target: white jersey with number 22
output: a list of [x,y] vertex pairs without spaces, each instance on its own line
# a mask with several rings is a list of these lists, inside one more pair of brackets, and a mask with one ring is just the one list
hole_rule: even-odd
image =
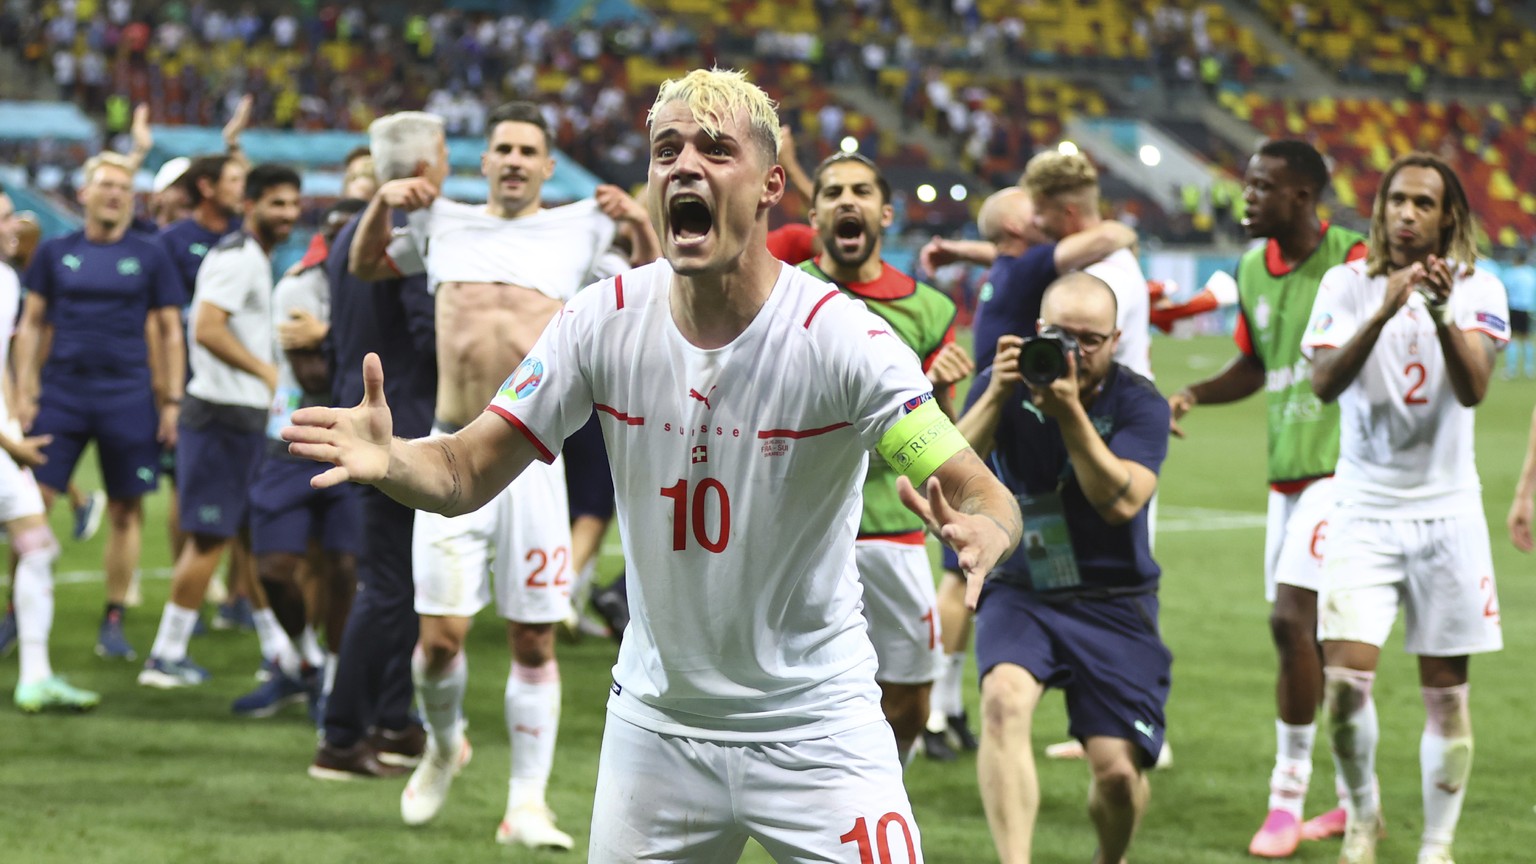
[[742,334],[724,348],[697,349],[679,332],[669,308],[674,272],[663,260],[583,289],[566,305],[489,407],[524,432],[546,459],[597,407],[613,469],[633,617],[616,664],[610,710],[629,722],[660,733],[727,741],[794,741],[830,735],[881,718],[875,654],[866,632],[854,555],[866,455],[893,425],[930,398],[931,387],[915,355],[859,302],[791,267],[783,266],[768,300]]

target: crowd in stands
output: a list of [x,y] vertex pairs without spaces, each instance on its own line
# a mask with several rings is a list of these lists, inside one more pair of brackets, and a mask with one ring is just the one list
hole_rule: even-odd
[[1422,93],[1429,81],[1437,78],[1462,86],[1484,81],[1505,87],[1518,79],[1530,96],[1536,96],[1536,36],[1528,13],[1523,20],[1514,3],[1485,0],[1369,0],[1365,2],[1339,3],[1326,0],[1261,0],[1258,5],[1278,30],[1308,54],[1347,81],[1400,80],[1412,92]]

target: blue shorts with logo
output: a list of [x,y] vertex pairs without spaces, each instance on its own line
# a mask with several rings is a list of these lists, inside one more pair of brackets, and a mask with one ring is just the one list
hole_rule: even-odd
[[363,503],[359,487],[349,483],[321,490],[312,488],[309,481],[329,466],[271,451],[270,446],[267,455],[258,471],[250,492],[250,521],[253,552],[258,555],[277,553],[304,555],[313,539],[327,552],[356,555],[361,553],[364,528]]
[[[191,404],[190,396],[184,403],[176,450],[176,462],[181,528],[184,532],[220,538],[233,538],[245,524],[251,487],[264,452],[266,438],[261,427],[249,428],[251,424],[233,424],[224,419],[207,418]],[[215,411],[229,406],[216,406]]]
[[48,366],[43,370],[37,417],[29,434],[54,436],[43,450],[48,462],[32,470],[38,484],[60,491],[64,490],[87,444],[95,440],[104,487],[110,499],[131,500],[153,491],[158,483],[159,460],[158,417],[148,375],[126,376],[95,370],[65,370]]
[[568,496],[568,510],[572,520],[581,516],[594,516],[601,519],[611,519],[615,510],[615,490],[600,424],[595,410],[585,424],[565,441],[562,451],[564,456]]
[[990,581],[983,590],[975,621],[975,649],[979,675],[983,678],[999,664],[1008,663],[1020,666],[1045,685],[1065,691],[1070,735],[1080,740],[1100,736],[1129,740],[1138,748],[1144,768],[1155,764],[1165,733],[1165,707],[1171,684],[1172,655],[1159,637],[1157,596],[1150,594],[1046,602],[1039,594],[1010,583]]

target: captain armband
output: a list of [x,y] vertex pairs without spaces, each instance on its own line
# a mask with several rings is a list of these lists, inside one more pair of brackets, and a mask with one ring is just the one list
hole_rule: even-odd
[[905,476],[916,486],[921,486],[945,461],[968,446],[968,442],[932,399],[922,402],[903,417],[882,436],[876,448],[879,454],[893,470]]

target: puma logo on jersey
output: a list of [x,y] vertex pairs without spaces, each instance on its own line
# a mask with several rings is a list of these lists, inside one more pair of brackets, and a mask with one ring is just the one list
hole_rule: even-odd
[[882,329],[876,330],[875,328],[867,331],[869,337],[873,339],[878,336],[883,335],[890,337],[894,339],[895,337],[890,331]]
[[531,727],[521,724],[514,725],[514,732],[529,735],[536,738],[540,736],[542,729],[535,727]]
[[712,406],[710,398],[718,385],[713,385],[707,394],[701,394],[695,389],[690,388],[689,393],[690,397],[704,403],[707,409],[712,410]]

